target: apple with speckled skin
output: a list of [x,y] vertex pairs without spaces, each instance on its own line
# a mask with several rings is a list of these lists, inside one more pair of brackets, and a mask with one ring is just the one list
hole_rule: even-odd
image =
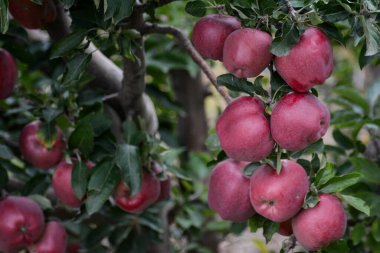
[[325,135],[328,129],[330,122],[330,114],[327,106],[320,101],[317,97],[309,93],[290,93],[281,98],[280,100],[273,110],[271,117],[271,130],[272,136],[276,143],[282,148],[291,151],[297,151],[305,148],[311,144],[317,141]]
[[243,222],[245,221],[255,214],[255,212],[250,202],[249,191],[250,182],[249,178],[244,175],[244,167],[250,163],[245,162],[241,162],[230,159],[228,159],[217,164],[215,168],[211,172],[209,184],[208,201],[209,207],[220,215],[222,219],[237,222]]
[[245,29],[240,29],[233,32],[228,36],[225,42],[223,52],[223,63],[226,69],[238,78],[246,78],[258,76],[270,63],[273,57],[270,51],[270,46],[272,42],[272,37],[267,33],[256,29],[244,28]]
[[63,152],[65,148],[65,143],[63,139],[62,131],[58,128],[56,128],[56,134],[54,139],[51,144],[46,143],[43,139],[39,134],[39,130],[41,125],[41,122],[37,120],[32,122],[28,124],[22,129],[21,134],[19,140],[20,150],[25,160],[40,169],[47,169],[52,167],[56,165],[61,161],[63,156]]
[[[72,184],[72,173],[73,167],[76,162],[76,159],[72,159],[73,163],[69,163],[65,161],[61,161],[56,168],[53,175],[52,180],[52,184],[55,194],[60,201],[66,205],[72,208],[79,208],[82,202],[76,195],[73,189]],[[86,161],[86,165],[90,170],[95,166],[92,162]]]
[[250,196],[251,202],[256,212],[270,220],[281,223],[288,220],[298,213],[301,209],[306,195],[309,190],[309,182],[308,177],[304,168],[296,162],[289,160],[281,160],[281,172],[278,175],[275,169],[268,165],[263,165],[256,170],[251,177],[250,186]]
[[18,71],[15,59],[13,57],[9,52],[3,49],[0,49],[0,99],[4,99],[8,97],[12,94],[12,92],[14,89],[17,79],[17,75]]
[[299,92],[306,92],[314,86],[323,84],[325,81],[331,74],[333,70],[333,50],[328,38],[323,32],[318,29],[313,27],[310,27],[305,30],[298,43],[293,46],[289,53],[285,56],[279,57],[275,57],[274,63],[278,72],[291,88]]
[[341,239],[345,232],[347,224],[347,217],[344,209],[341,203],[335,196],[327,194],[321,194],[319,197],[320,201],[315,207],[303,210],[293,219],[292,224],[295,237],[302,246],[311,251],[314,251],[328,245],[332,242]]
[[56,221],[51,221],[46,224],[44,232],[41,238],[35,243],[29,246],[28,247],[29,252],[34,253],[65,253],[67,245],[67,234],[63,225]]
[[192,37],[192,42],[194,46],[204,59],[223,60],[223,49],[225,41],[228,35],[235,30],[241,27],[240,21],[235,17],[219,14],[212,14],[201,18],[195,25],[193,30]]
[[30,199],[25,197],[10,196],[0,200],[0,251],[7,253],[13,253],[17,252],[26,246],[37,241],[42,235],[45,227],[44,216],[40,206]]
[[9,10],[12,15],[20,24],[26,28],[33,29],[38,29],[42,28],[47,24],[53,22],[56,18],[56,8],[53,0],[43,0],[42,5],[36,4],[29,0],[10,0],[9,3]]
[[142,185],[140,191],[134,195],[130,195],[130,190],[123,180],[120,182],[115,191],[114,198],[117,206],[128,213],[132,213],[136,214],[140,213],[153,204],[157,201],[160,195],[160,181],[151,174],[147,172],[144,172],[143,175]]
[[228,105],[217,121],[216,126],[216,132],[222,148],[230,158],[240,161],[247,161],[249,162],[258,161],[267,157],[271,152],[274,146],[274,142],[271,137],[269,123],[265,111],[264,104],[256,97],[244,96],[236,99]]

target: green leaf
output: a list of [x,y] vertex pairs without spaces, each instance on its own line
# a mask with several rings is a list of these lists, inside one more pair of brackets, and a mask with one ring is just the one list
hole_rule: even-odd
[[66,71],[64,77],[64,83],[68,83],[73,81],[77,81],[80,77],[80,76],[85,70],[92,57],[92,54],[78,53],[71,59],[66,64]]
[[369,112],[369,105],[367,100],[360,95],[356,89],[349,87],[344,86],[340,86],[336,88],[334,88],[334,92],[344,98],[348,100],[355,105],[361,108],[364,114],[368,114]]
[[378,219],[374,221],[371,226],[371,232],[374,239],[378,242],[380,242],[380,220]]
[[5,34],[7,31],[9,27],[9,23],[8,6],[8,0],[0,0],[0,29],[1,33]]
[[244,171],[244,175],[247,176],[251,176],[261,165],[261,163],[259,162],[253,162],[251,163],[246,166],[245,165]]
[[13,153],[7,146],[0,144],[0,159],[8,160],[12,160],[10,159],[14,158],[14,154]]
[[89,194],[88,192],[88,197],[86,201],[86,209],[88,214],[90,215],[100,210],[101,208],[111,195],[113,193],[116,186],[120,180],[120,175],[119,170],[112,161],[105,161],[94,167],[94,171],[90,178],[88,186]]
[[366,230],[365,226],[361,223],[357,223],[354,227],[351,233],[351,238],[353,242],[354,245],[358,245],[361,241],[364,236],[365,236]]
[[334,129],[333,133],[333,137],[337,144],[347,150],[352,149],[354,148],[354,144],[352,140],[344,134],[338,129]]
[[271,45],[271,51],[275,56],[279,56],[279,57],[287,55],[295,44],[299,41],[301,34],[297,27],[298,26],[292,25],[293,26],[285,25],[282,32],[279,30],[280,31],[276,34],[276,38],[273,41]]
[[347,244],[347,241],[342,239],[342,240],[335,241],[330,244],[326,247],[323,248],[323,252],[334,253],[338,253],[349,252],[349,248]]
[[333,39],[340,43],[341,45],[345,46],[346,42],[343,37],[340,31],[335,25],[334,23],[325,22],[318,25],[318,26],[328,37]]
[[203,1],[191,1],[187,3],[185,7],[185,11],[191,15],[197,17],[201,17],[205,15],[206,13],[206,6]]
[[63,109],[61,108],[56,108],[50,107],[43,110],[43,117],[46,122],[49,123],[53,122],[55,118],[57,118],[61,113],[62,115]]
[[380,172],[379,174],[380,169],[378,165],[374,162],[368,159],[364,158],[354,157],[350,157],[349,160],[350,161],[357,172],[361,173],[366,180],[373,183],[380,184]]
[[86,164],[81,161],[77,161],[73,166],[71,181],[73,190],[76,195],[79,199],[81,199],[85,196],[87,189],[89,173],[89,169],[86,165]]
[[323,152],[324,148],[324,146],[323,139],[321,139],[316,142],[310,145],[304,149],[299,151],[291,152],[289,152],[290,157],[297,159],[298,158],[302,156],[302,155],[314,153],[318,153]]
[[69,140],[69,144],[70,148],[74,149],[77,148],[86,156],[87,156],[93,151],[94,145],[94,132],[92,127],[88,124],[79,124],[81,125],[77,126],[73,133],[70,136]]
[[263,227],[264,224],[266,220],[267,219],[258,214],[255,214],[255,215],[250,218],[249,218],[248,222],[248,226],[249,226],[251,232],[256,232],[259,228]]
[[334,165],[331,163],[327,163],[325,167],[319,170],[318,171],[315,177],[315,181],[314,182],[317,187],[321,186],[325,184],[331,179],[334,177]]
[[43,210],[52,209],[52,205],[49,199],[41,195],[37,194],[32,194],[34,195],[29,195],[28,198],[29,198],[36,202]]
[[341,196],[349,205],[358,210],[362,212],[368,216],[370,215],[370,208],[366,203],[365,201],[359,198],[353,196],[341,194]]
[[138,146],[143,141],[146,136],[146,135],[137,128],[135,123],[131,120],[127,120],[123,125],[124,135],[124,139],[127,144],[134,145]]
[[306,209],[308,208],[312,208],[316,206],[318,204],[320,200],[317,194],[313,193],[308,193],[304,202],[302,208]]
[[278,232],[280,224],[267,219],[264,223],[263,226],[263,234],[266,240],[266,243],[270,243],[269,242],[272,238],[273,235],[277,232]]
[[376,20],[371,18],[366,18],[363,16],[360,17],[362,24],[366,41],[366,51],[365,56],[369,56],[377,54],[380,50],[380,30],[379,25],[378,25]]
[[69,8],[74,4],[76,0],[60,0],[64,6],[65,8]]
[[86,30],[79,30],[75,32],[64,38],[54,45],[51,53],[51,57],[50,58],[52,59],[64,56],[66,55],[72,50],[79,46],[88,34],[90,32]]
[[357,173],[351,173],[341,176],[336,176],[331,179],[325,184],[321,186],[320,191],[324,193],[331,193],[340,192],[349,187],[355,184],[360,181],[361,177],[361,174]]
[[264,96],[267,97],[268,95],[267,91],[262,88],[261,81],[263,77],[261,76],[257,77],[255,80],[254,84],[253,84],[245,79],[242,79],[238,78],[231,74],[223,74],[223,75],[217,77],[217,83],[220,85],[226,86],[227,88],[231,90],[240,92],[244,92],[252,96],[256,95],[260,96]]
[[136,0],[108,0],[108,4],[107,9],[105,16],[105,19],[114,18],[116,24],[125,18],[130,17],[133,11],[135,4]]
[[131,193],[129,194],[133,195],[139,192],[141,187],[142,181],[142,171],[141,164],[139,156],[138,147],[127,144],[120,144],[117,148],[115,156],[115,161],[118,167],[121,169],[125,183],[129,186]]

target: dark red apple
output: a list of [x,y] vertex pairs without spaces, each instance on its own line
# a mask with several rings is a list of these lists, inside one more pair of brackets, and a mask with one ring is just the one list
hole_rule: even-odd
[[246,96],[235,99],[231,104],[230,103],[219,118],[216,124],[216,132],[219,138],[220,142],[222,148],[230,158],[241,161],[258,161],[267,157],[271,152],[274,146],[274,142],[271,137],[269,123],[266,117],[264,105],[258,98],[247,96]]
[[212,14],[202,18],[195,24],[192,35],[192,42],[194,46],[202,56],[207,59],[219,60],[223,60],[223,49],[225,41],[228,35],[235,30],[240,28],[241,26],[240,22],[237,18],[230,16],[218,14]]
[[13,17],[23,26],[30,29],[37,29],[42,28],[48,23],[53,22],[56,18],[56,8],[53,0],[43,0],[43,4],[39,5],[29,0],[10,0],[9,3],[9,10]]
[[297,151],[305,148],[323,137],[327,131],[330,123],[330,114],[326,105],[325,105],[313,95],[308,93],[291,93],[284,96],[278,103],[272,112],[271,119],[271,131],[273,139],[278,143],[280,147],[292,151]]
[[320,85],[324,83],[326,79],[330,76],[333,70],[333,50],[328,38],[323,32],[318,29],[313,27],[308,27],[301,37],[299,41],[291,50],[288,55],[280,57],[275,57],[275,65],[278,72],[291,88],[299,92],[306,92],[315,85]]
[[[80,207],[82,201],[78,198],[73,190],[72,183],[71,184],[72,176],[73,164],[65,161],[61,161],[54,172],[52,179],[52,184],[55,194],[59,200],[66,205],[70,207],[75,208]],[[86,162],[87,167],[91,170],[94,166],[94,164],[90,162]],[[76,164],[76,159],[72,159],[73,163]]]
[[77,253],[79,252],[81,247],[79,242],[76,242],[69,244],[66,249],[66,253]]
[[237,222],[243,222],[250,218],[255,212],[250,202],[249,191],[250,179],[244,176],[244,167],[250,163],[236,161],[229,159],[218,164],[211,173],[209,185],[208,200],[209,207],[220,215],[222,219]]
[[293,234],[292,223],[292,219],[290,219],[284,222],[280,223],[280,226],[278,232],[279,234],[285,236],[289,236]]
[[345,211],[339,200],[334,196],[326,194],[319,195],[320,202],[313,208],[303,210],[293,219],[292,224],[294,234],[299,243],[307,249],[311,251],[314,251],[328,245],[332,242],[341,239],[346,231],[347,219]]
[[62,133],[60,129],[56,127],[56,134],[54,142],[51,144],[46,143],[43,139],[39,134],[39,130],[41,123],[40,121],[33,121],[24,127],[21,133],[19,141],[20,149],[21,152],[26,161],[27,161],[36,167],[42,169],[47,169],[54,166],[60,162],[62,158],[65,145]]
[[226,69],[237,77],[240,78],[245,78],[258,76],[269,64],[271,61],[273,56],[270,51],[270,47],[272,42],[272,37],[267,33],[256,29],[244,28],[232,32],[227,38],[224,45],[223,56],[223,62]]
[[4,99],[10,96],[16,84],[18,71],[15,59],[13,57],[9,52],[5,50],[0,48],[0,99]]
[[25,197],[10,196],[0,201],[0,251],[4,251],[6,253],[10,253],[17,252],[26,246],[38,240],[42,235],[45,227],[44,216],[40,206],[30,199]]
[[29,246],[28,249],[30,253],[65,253],[67,245],[67,235],[64,226],[60,223],[56,221],[51,221],[46,224],[44,233],[42,237],[35,243]]
[[159,197],[160,193],[160,181],[148,172],[144,172],[143,177],[142,185],[140,190],[141,191],[131,197],[129,187],[122,180],[117,187],[114,196],[116,204],[122,209],[127,212],[137,214],[143,211],[151,205],[156,202]]
[[279,175],[275,169],[268,165],[263,165],[255,171],[251,177],[250,188],[250,198],[253,206],[257,213],[273,221],[281,223],[288,220],[298,213],[301,209],[306,195],[309,190],[309,181],[305,169],[297,163],[290,160],[281,160],[282,167]]

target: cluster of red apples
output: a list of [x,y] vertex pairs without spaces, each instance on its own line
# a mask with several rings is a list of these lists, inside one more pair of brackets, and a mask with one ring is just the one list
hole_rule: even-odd
[[[59,222],[53,221],[46,223],[41,208],[34,202],[27,197],[8,196],[0,200],[0,251],[7,253],[17,252],[23,248],[28,248],[30,252],[38,252],[53,253],[65,252],[66,246],[66,234],[64,228]],[[72,176],[73,164],[78,163],[74,157],[69,163],[63,158],[66,146],[65,137],[61,130],[57,127],[54,136],[47,137],[42,130],[42,121],[36,120],[26,125],[21,132],[19,140],[20,151],[24,159],[38,169],[47,170],[51,168],[55,168],[52,179],[52,185],[57,199],[70,208],[79,208],[87,196],[79,200],[74,191],[72,185]],[[160,174],[163,170],[157,163],[153,162],[152,167],[153,173],[144,172],[141,189],[136,195],[131,195],[129,188],[122,180],[116,188],[114,195],[116,205],[128,213],[138,214],[153,204],[169,198],[171,185],[170,178],[160,181],[154,174]],[[9,9],[14,19],[26,28],[34,29],[42,28],[55,19],[56,15],[55,5],[52,0],[44,0],[42,5],[38,5],[28,0],[11,0],[9,4]],[[0,49],[0,99],[4,99],[10,96],[16,85],[18,71],[16,62],[12,55],[4,49]],[[91,161],[85,161],[89,170],[95,166]]]
[[327,131],[330,121],[330,115],[327,107],[308,91],[314,86],[322,84],[331,75],[333,68],[333,58],[332,47],[326,35],[316,27],[308,27],[287,55],[281,57],[273,56],[270,51],[272,40],[271,35],[258,29],[242,28],[239,20],[231,16],[216,14],[203,17],[195,25],[192,37],[193,45],[204,58],[222,61],[226,69],[238,78],[249,78],[258,76],[273,60],[277,72],[294,91],[282,97],[273,109],[271,115],[267,115],[264,104],[259,98],[248,96],[239,97],[229,104],[217,121],[216,130],[222,148],[230,159],[220,162],[213,170],[210,177],[208,199],[210,208],[217,212],[223,219],[238,222],[245,221],[257,213],[272,221],[280,223],[279,233],[283,235],[294,234],[299,243],[309,250],[316,250],[341,238],[345,232],[347,220],[343,206],[335,196],[326,194],[319,195],[320,202],[313,208],[301,209],[310,186],[307,173],[302,166],[292,160],[282,160],[280,174],[274,168],[264,163],[249,178],[244,175],[244,169],[249,163],[261,161],[271,154],[276,145],[281,149],[292,151],[299,151],[320,139]]

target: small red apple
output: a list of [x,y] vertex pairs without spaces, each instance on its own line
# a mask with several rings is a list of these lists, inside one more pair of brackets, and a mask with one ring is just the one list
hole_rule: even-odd
[[244,176],[244,167],[250,163],[236,161],[229,159],[219,163],[212,171],[210,177],[208,197],[208,203],[210,208],[218,213],[224,220],[228,220],[236,222],[243,222],[250,218],[255,212],[250,202],[249,191],[250,179]]
[[53,22],[56,18],[56,8],[53,0],[43,0],[42,5],[34,3],[30,0],[10,0],[9,3],[9,10],[13,17],[23,26],[30,29],[37,29],[42,28],[48,23]]
[[284,222],[280,223],[280,226],[278,232],[279,234],[285,236],[289,236],[293,234],[292,223],[292,219],[290,219]]
[[42,169],[47,169],[54,166],[61,161],[65,144],[63,140],[63,136],[61,130],[58,128],[56,128],[56,136],[54,142],[49,146],[39,135],[39,130],[41,123],[40,121],[33,121],[24,127],[21,133],[19,141],[20,146],[20,150],[22,154],[26,161],[27,161],[36,167]]
[[274,62],[277,70],[284,80],[288,83],[290,87],[299,92],[306,92],[315,85],[320,85],[324,83],[326,79],[330,76],[333,70],[333,50],[328,38],[323,32],[318,29],[313,27],[308,27],[301,37],[299,41],[291,50],[288,55],[280,57],[276,57]]
[[18,71],[15,59],[13,57],[9,52],[5,50],[0,48],[0,99],[4,99],[10,96],[16,84]]
[[160,193],[160,181],[148,172],[143,172],[143,178],[142,185],[140,190],[141,191],[131,197],[129,187],[122,180],[117,187],[114,196],[116,204],[122,209],[127,212],[136,214],[140,213],[151,205],[156,202],[159,197]]
[[337,198],[328,194],[319,195],[320,202],[315,207],[303,210],[293,219],[292,224],[294,234],[299,243],[307,249],[311,251],[315,251],[323,247],[328,245],[332,242],[341,239],[345,233],[347,222],[347,217],[343,206]]
[[42,237],[35,243],[29,246],[28,249],[30,253],[65,253],[67,245],[67,235],[64,226],[60,223],[55,221],[51,221],[46,224],[44,233]]
[[[72,176],[73,164],[65,161],[61,161],[54,172],[52,179],[52,184],[56,197],[66,205],[72,208],[76,208],[81,206],[82,201],[76,195],[73,190],[72,183],[71,184]],[[86,162],[87,167],[90,169],[94,168],[94,164],[90,162]],[[76,159],[72,159],[73,163],[76,164]]]
[[203,57],[207,59],[219,60],[223,60],[223,49],[225,41],[228,35],[235,30],[240,28],[241,25],[239,20],[237,18],[230,16],[218,14],[212,14],[202,18],[198,21],[194,27],[192,37],[192,42],[194,46]]
[[250,188],[250,198],[253,206],[257,213],[275,222],[284,222],[288,220],[298,213],[301,209],[306,195],[309,190],[309,181],[306,172],[302,166],[297,163],[290,160],[282,160],[281,163],[282,167],[279,175],[275,169],[268,165],[263,165],[256,170],[251,177]]
[[330,123],[330,114],[326,105],[325,105],[313,95],[309,93],[291,93],[284,96],[273,109],[271,117],[271,131],[273,139],[278,143],[280,147],[292,151],[297,151],[305,148],[323,137],[327,131]]
[[272,42],[272,37],[267,33],[256,29],[244,28],[232,32],[227,38],[224,45],[223,56],[223,62],[226,69],[237,77],[240,78],[245,78],[258,76],[269,64],[271,61],[273,56],[270,51],[270,47]]
[[4,251],[6,253],[10,253],[17,252],[26,246],[38,240],[42,235],[45,227],[44,216],[40,206],[30,199],[25,197],[10,196],[0,201],[0,251]]
[[250,161],[248,162],[258,161],[268,156],[271,152],[274,146],[274,142],[271,137],[269,123],[266,117],[265,110],[263,103],[257,97],[244,96],[237,99],[230,103],[219,118],[216,124],[216,132],[219,138],[221,147],[230,158],[241,161]]

